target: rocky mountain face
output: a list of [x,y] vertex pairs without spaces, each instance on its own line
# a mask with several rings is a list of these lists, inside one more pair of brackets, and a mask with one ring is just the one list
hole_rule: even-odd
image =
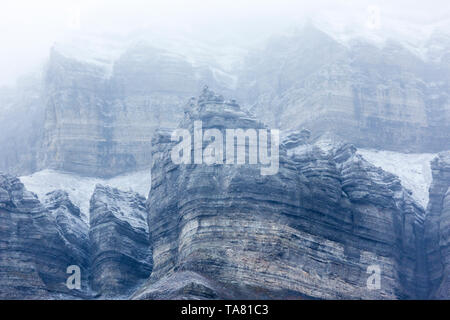
[[[192,298],[251,298],[374,299],[449,298],[450,274],[449,224],[450,220],[450,155],[444,150],[450,150],[450,88],[449,37],[434,35],[426,45],[428,57],[422,57],[396,41],[387,41],[382,47],[361,39],[343,43],[310,25],[293,35],[273,38],[263,50],[253,50],[232,76],[212,64],[194,62],[186,56],[142,43],[129,47],[112,62],[83,60],[54,48],[51,53],[43,80],[27,78],[13,90],[0,88],[0,150],[0,169],[16,175],[47,168],[103,179],[152,166],[152,187],[147,200],[137,194],[98,185],[92,195],[89,212],[81,212],[64,190],[52,191],[39,199],[11,174],[0,174],[0,298],[14,299],[99,298],[169,299]],[[282,129],[278,173],[261,176],[261,165],[175,164],[171,158],[171,133],[176,126],[193,131],[193,121],[202,121],[203,129],[218,129],[223,135],[227,128],[258,129]],[[356,152],[356,147],[407,152],[441,152],[432,164],[433,178],[426,213],[396,177],[374,166]],[[80,266],[82,289],[70,290],[66,285],[68,265]],[[244,107],[206,89],[198,99],[192,98],[206,84],[243,102]],[[374,272],[380,275],[380,286],[375,288],[367,284]]]
[[430,290],[429,294],[431,298],[440,299],[448,299],[450,291],[450,189],[450,152],[446,152],[438,155],[432,163],[433,182],[430,188],[430,201],[427,210],[427,215],[425,225],[425,241],[428,258],[428,272],[430,276]]
[[[154,130],[160,127],[175,127],[183,117],[183,108],[190,97],[196,95],[205,84],[228,96],[235,96],[261,120],[271,127],[286,130],[310,129],[314,139],[329,131],[358,147],[409,152],[438,152],[450,149],[450,106],[448,96],[450,81],[450,65],[448,61],[449,38],[441,34],[432,35],[422,49],[411,48],[397,41],[387,41],[381,45],[362,39],[343,42],[311,25],[289,35],[272,37],[262,48],[240,53],[238,67],[225,71],[209,56],[219,55],[213,49],[195,48],[206,51],[194,59],[168,46],[167,50],[144,41],[127,47],[113,58],[101,56],[93,59],[57,46],[52,50],[42,80],[23,81],[16,90],[0,89],[1,108],[9,111],[0,114],[2,133],[0,145],[12,151],[0,155],[0,167],[7,172],[25,174],[46,168],[105,178],[151,166],[151,141]],[[423,57],[415,51],[427,52]]]
[[[133,296],[138,299],[191,297],[206,298],[365,298],[391,299],[420,297],[424,294],[425,284],[424,254],[418,244],[423,231],[424,211],[414,203],[397,178],[366,162],[351,145],[324,138],[315,144],[307,143],[307,132],[290,135],[280,147],[279,173],[271,176],[261,176],[259,165],[238,165],[173,164],[169,151],[174,145],[168,132],[160,131],[154,140],[152,176],[152,189],[147,200],[149,225],[153,248],[153,271],[148,282]],[[194,120],[203,120],[203,129],[212,128],[261,128],[265,126],[238,107],[235,102],[228,101],[206,90],[197,102],[193,101],[194,110],[187,113],[180,127],[190,129]],[[381,286],[377,291],[367,288],[368,270],[375,266],[381,270]]]
[[194,65],[181,56],[143,44],[132,47],[123,53],[113,64],[110,70],[102,65],[80,61],[64,56],[54,49],[49,60],[45,81],[46,113],[42,152],[39,162],[39,167],[57,169],[97,177],[108,177],[150,166],[151,161],[151,139],[154,129],[160,127],[174,127],[182,117],[184,103],[205,84],[210,83],[217,87],[227,89],[218,83],[210,68]]
[[435,36],[431,38],[426,48],[429,56],[425,59],[398,42],[389,40],[381,46],[362,39],[343,43],[310,25],[290,36],[273,38],[263,50],[251,52],[239,78],[238,97],[252,108],[252,112],[271,126],[285,130],[308,128],[316,138],[328,130],[359,147],[406,152],[437,152],[450,149],[450,108],[449,97],[450,71],[445,46],[450,43],[447,38]]
[[97,185],[90,202],[90,230],[89,235],[91,247],[91,287],[95,292],[99,292],[104,297],[115,297],[129,295],[131,290],[141,281],[148,278],[152,269],[152,254],[146,219],[145,199],[134,193],[121,191],[108,187]]
[[42,97],[42,84],[39,75],[29,75],[21,78],[15,88],[0,88],[0,148],[2,151],[0,154],[0,171],[7,172],[14,175],[23,174],[30,174],[38,169],[37,157],[39,153],[44,120],[44,112],[45,106]]
[[[82,213],[70,200],[66,192],[59,190],[47,194],[41,203],[35,195],[25,190],[19,180],[9,175],[0,175],[0,265],[0,290],[2,298],[52,299],[56,298],[211,299],[234,298],[371,299],[448,298],[448,250],[447,237],[449,185],[448,169],[450,163],[447,152],[440,154],[433,163],[433,180],[427,214],[402,186],[398,177],[370,164],[357,151],[355,147],[330,133],[314,141],[309,130],[294,131],[286,135],[279,146],[279,171],[272,175],[261,175],[261,164],[224,165],[220,164],[174,164],[170,153],[176,142],[171,139],[172,130],[159,129],[153,139],[152,187],[147,200],[137,194],[97,185],[91,199],[89,225],[84,222]],[[216,128],[222,133],[228,128],[267,129],[265,125],[235,103],[205,88],[199,99],[191,99],[179,127],[193,131],[194,121],[202,121],[203,130]],[[80,265],[82,284],[81,290],[69,290],[65,285],[68,265]],[[379,276],[379,285],[371,281],[374,274]],[[202,151],[206,150],[210,142],[204,141]]]
[[[122,297],[129,294],[140,280],[147,278],[151,271],[151,248],[149,241],[144,199],[136,194],[105,187],[98,185],[91,199],[91,225],[86,224],[79,209],[70,200],[67,193],[61,190],[48,193],[41,203],[33,193],[27,191],[19,180],[9,175],[0,174],[0,299],[91,299],[95,297]],[[68,288],[67,282],[72,273],[70,266],[78,266],[80,273],[80,288]]]
[[71,291],[66,287],[67,271],[67,266],[76,265],[80,267],[82,275],[86,273],[88,267],[87,246],[87,226],[81,221],[79,209],[70,202],[64,192],[57,191],[48,195],[42,205],[35,195],[27,191],[19,180],[9,175],[0,174],[0,249],[0,298],[5,299],[39,299],[86,298],[85,286],[80,291]]

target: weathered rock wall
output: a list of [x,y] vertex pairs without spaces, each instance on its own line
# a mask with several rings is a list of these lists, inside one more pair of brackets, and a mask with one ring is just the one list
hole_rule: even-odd
[[[372,166],[358,155],[352,146],[334,141],[322,140],[315,144],[294,143],[295,135],[286,140],[290,142],[280,146],[280,165],[278,174],[261,177],[259,165],[176,165],[171,161],[170,151],[174,144],[170,139],[170,132],[162,131],[155,137],[152,173],[152,188],[148,200],[148,219],[153,246],[153,271],[148,283],[135,293],[135,298],[153,298],[156,293],[179,298],[186,291],[189,296],[229,298],[249,298],[400,299],[415,298],[423,294],[423,257],[418,249],[417,241],[424,215],[423,210],[413,202],[396,177]],[[180,127],[192,129],[193,120],[203,120],[203,128],[263,128],[262,124],[235,104],[206,90],[194,105],[194,111],[187,114]],[[370,290],[367,286],[367,267],[376,265],[381,269],[381,286],[379,290]],[[197,275],[187,282],[185,272]],[[301,133],[297,138],[305,139]]]

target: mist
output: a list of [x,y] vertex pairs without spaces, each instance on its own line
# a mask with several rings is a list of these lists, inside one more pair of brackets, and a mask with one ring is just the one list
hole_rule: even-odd
[[275,0],[208,1],[194,0],[189,2],[180,0],[160,1],[131,0],[125,1],[86,1],[53,0],[35,1],[20,0],[12,2],[2,2],[0,13],[0,39],[2,46],[0,53],[0,85],[13,85],[21,75],[31,72],[38,72],[47,58],[53,44],[80,34],[115,35],[124,37],[136,30],[144,30],[170,36],[182,36],[205,42],[220,42],[226,45],[244,46],[255,41],[264,39],[272,34],[300,26],[310,19],[320,16],[325,20],[329,19],[342,22],[346,28],[361,29],[367,28],[367,22],[373,12],[379,15],[378,23],[385,27],[384,32],[399,26],[386,23],[395,20],[405,25],[414,25],[419,29],[428,25],[446,23],[450,16],[450,6],[446,0],[420,1],[370,1],[352,0],[330,1],[323,0],[313,1]]

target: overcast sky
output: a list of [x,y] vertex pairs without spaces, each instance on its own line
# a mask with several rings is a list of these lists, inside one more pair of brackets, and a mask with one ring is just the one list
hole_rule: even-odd
[[348,17],[366,16],[371,7],[379,11],[382,23],[384,16],[411,23],[430,24],[450,17],[450,5],[448,0],[430,0],[424,1],[402,0],[383,0],[377,1],[355,0],[316,0],[312,1],[276,0],[199,0],[184,1],[178,0],[127,0],[123,1],[115,0],[16,0],[14,1],[2,1],[0,5],[0,39],[1,43],[0,60],[0,85],[13,84],[19,75],[39,68],[45,60],[53,43],[73,34],[89,32],[102,33],[120,33],[125,34],[139,28],[145,28],[171,34],[182,33],[198,39],[206,39],[216,37],[230,42],[262,36],[304,23],[306,18],[326,11],[334,17],[344,19]]

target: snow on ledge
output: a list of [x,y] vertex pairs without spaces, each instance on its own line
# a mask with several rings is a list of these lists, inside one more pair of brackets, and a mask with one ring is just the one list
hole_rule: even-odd
[[46,169],[32,174],[32,175],[20,177],[21,182],[25,185],[26,189],[37,194],[38,198],[42,201],[46,194],[57,189],[65,190],[69,195],[71,201],[80,208],[85,222],[89,224],[89,205],[90,199],[94,191],[96,184],[101,184],[105,186],[109,186],[124,191],[133,191],[147,198],[151,184],[151,178],[150,169],[135,172],[119,176],[109,179],[104,179],[79,176],[75,174]]
[[432,176],[430,163],[436,156],[436,154],[429,154],[425,153],[421,154],[407,154],[389,151],[383,151],[368,149],[358,149],[357,153],[361,155],[369,162],[376,166],[381,168],[386,171],[396,175],[400,178],[402,186],[412,191],[412,196],[425,210],[429,200],[429,188],[432,180]]

